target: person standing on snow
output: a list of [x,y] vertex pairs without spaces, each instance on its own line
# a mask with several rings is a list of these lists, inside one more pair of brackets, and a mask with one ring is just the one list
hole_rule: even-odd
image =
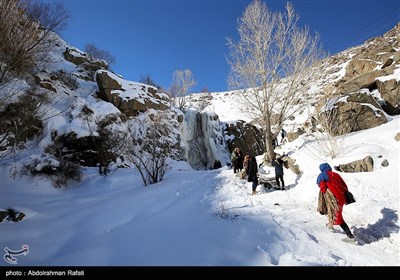
[[[349,228],[347,224],[344,220],[342,214],[343,207],[346,201],[345,193],[349,190],[346,184],[339,174],[335,172],[333,172],[331,166],[327,163],[322,163],[319,167],[321,172],[317,178],[317,184],[320,189],[320,197],[319,201],[318,210],[322,214],[327,214],[328,218],[328,222],[327,227],[331,230],[333,230],[333,225],[339,225],[344,230],[346,234],[349,238],[353,239],[354,237]],[[321,207],[325,207],[327,213],[320,211]],[[321,206],[321,200],[325,201],[325,205]]]
[[281,132],[281,144],[283,144],[284,140],[287,136],[287,133],[282,127]]
[[235,147],[231,155],[231,160],[233,165],[234,173],[236,173],[242,170],[243,168],[243,154],[239,148],[240,147]]
[[239,153],[239,149],[237,146],[233,151],[231,155],[231,159],[233,167],[234,172],[235,174],[238,170]]
[[[279,154],[278,156],[277,154],[276,159],[273,160],[271,164],[275,169],[275,176],[276,182],[278,186],[281,190],[285,190],[285,185],[283,177],[284,173],[283,169],[283,165],[284,163]],[[283,184],[282,185],[282,186],[279,185]]]
[[256,190],[258,183],[258,167],[257,162],[255,156],[251,156],[248,165],[248,182],[252,182],[252,195],[254,195],[256,194]]

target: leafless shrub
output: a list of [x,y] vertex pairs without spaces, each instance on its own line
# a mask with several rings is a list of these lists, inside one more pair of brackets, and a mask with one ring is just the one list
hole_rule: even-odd
[[199,95],[198,110],[200,111],[204,110],[207,106],[211,104],[210,100],[212,99],[211,93],[207,90],[205,91],[202,90],[202,92],[200,96]]
[[150,85],[156,87],[160,92],[160,88],[161,89],[163,88],[155,82],[153,78],[152,78],[150,74],[142,75],[141,73],[139,82],[145,84]]
[[346,139],[346,134],[340,135],[342,136],[337,136],[337,130],[339,126],[343,129],[350,131],[350,122],[343,122],[339,123],[334,110],[329,110],[320,112],[319,122],[318,129],[314,134],[316,138],[314,142],[310,151],[318,157],[329,158],[333,159],[338,157],[347,153],[349,149],[349,145]]
[[60,3],[51,4],[47,3],[37,0],[21,0],[22,7],[25,7],[28,18],[33,22],[39,22],[46,30],[58,33],[65,29],[67,26],[67,22],[70,18],[70,14],[68,10]]
[[99,175],[107,175],[109,171],[109,167],[112,161],[116,161],[116,158],[122,156],[126,148],[126,144],[128,140],[129,135],[127,131],[123,131],[113,130],[109,125],[114,123],[119,118],[115,115],[111,115],[107,118],[105,118],[97,124],[99,128],[98,133],[99,135],[94,141],[98,153],[99,167]]
[[70,15],[59,3],[55,6],[38,1],[2,0],[0,4],[0,86],[11,82],[16,75],[31,71],[38,61],[44,60],[53,46],[54,41],[50,39],[52,32],[63,30]]
[[105,60],[110,67],[116,63],[116,59],[115,58],[109,51],[100,49],[92,43],[90,43],[85,46],[84,50],[92,59]]
[[154,111],[143,116],[138,125],[139,129],[136,131],[132,131],[132,145],[127,153],[127,159],[134,164],[141,175],[143,182],[145,186],[156,183],[162,180],[169,167],[167,163],[167,158],[171,155],[174,145],[173,140],[170,136],[173,128],[169,120],[168,113],[164,111]]
[[213,210],[213,214],[218,217],[220,217],[224,219],[231,219],[229,220],[234,221],[236,220],[241,216],[240,214],[236,212],[231,210],[230,208],[226,207],[225,203],[221,201],[220,203],[219,201],[218,207]]
[[72,181],[79,182],[82,177],[82,173],[79,165],[75,163],[66,160],[58,159],[53,158],[46,155],[40,157],[36,156],[32,156],[27,162],[25,162],[19,172],[20,175],[33,176],[33,177],[42,176],[48,178],[52,182],[53,186],[60,188],[68,186]]

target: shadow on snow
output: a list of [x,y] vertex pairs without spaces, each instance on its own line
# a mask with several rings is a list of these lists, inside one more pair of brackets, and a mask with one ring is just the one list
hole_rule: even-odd
[[382,215],[382,218],[372,225],[370,224],[365,228],[354,228],[354,235],[362,240],[365,244],[369,244],[377,241],[384,238],[389,238],[392,233],[396,233],[399,231],[399,227],[397,224],[398,220],[398,216],[395,210],[387,208],[383,208],[381,211]]

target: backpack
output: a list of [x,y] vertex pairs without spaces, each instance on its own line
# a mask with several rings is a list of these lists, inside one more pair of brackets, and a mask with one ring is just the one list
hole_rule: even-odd
[[238,154],[234,151],[231,156],[231,160],[234,161],[238,159]]

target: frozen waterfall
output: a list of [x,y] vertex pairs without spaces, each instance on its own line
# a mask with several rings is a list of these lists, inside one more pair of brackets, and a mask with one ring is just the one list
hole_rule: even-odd
[[199,112],[195,110],[189,110],[185,112],[185,119],[182,134],[182,141],[186,149],[186,158],[189,164],[195,169],[203,169],[212,167],[215,160],[220,160],[223,166],[229,161],[229,155],[224,138],[224,134],[222,126],[217,115],[211,112]]

